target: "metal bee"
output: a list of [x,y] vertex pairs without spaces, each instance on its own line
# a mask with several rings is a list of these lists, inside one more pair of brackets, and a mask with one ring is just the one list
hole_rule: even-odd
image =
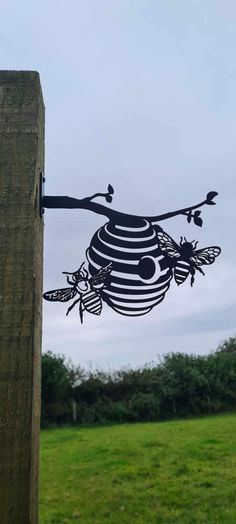
[[85,310],[90,313],[96,315],[100,315],[102,310],[102,300],[99,292],[106,286],[106,283],[112,268],[112,264],[111,263],[99,270],[96,275],[89,277],[89,274],[87,270],[83,268],[84,262],[76,272],[62,272],[67,275],[67,281],[72,287],[63,288],[49,291],[43,294],[43,298],[49,301],[54,301],[66,302],[73,299],[78,295],[79,296],[68,309],[66,315],[68,315],[75,305],[79,303],[79,311],[81,323],[83,323],[83,314]]
[[180,244],[178,245],[168,234],[163,231],[157,233],[160,249],[170,257],[174,261],[174,277],[177,284],[178,285],[182,284],[191,273],[191,279],[190,284],[193,286],[196,270],[200,272],[203,276],[205,274],[201,267],[203,265],[209,265],[213,263],[215,259],[222,252],[219,246],[212,246],[201,249],[196,249],[198,242],[194,241],[188,242],[185,237],[180,237]]

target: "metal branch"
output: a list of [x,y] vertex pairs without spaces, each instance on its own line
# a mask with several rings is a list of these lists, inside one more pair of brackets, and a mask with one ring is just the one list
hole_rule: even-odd
[[89,197],[84,198],[83,200],[87,200],[90,201],[98,197],[102,197],[106,198],[109,193],[100,193],[98,192]]
[[[89,197],[81,199],[72,198],[67,196],[44,196],[42,200],[42,206],[46,208],[61,208],[72,209],[78,208],[88,210],[107,217],[110,220],[116,223],[127,225],[137,225],[142,224],[144,219],[153,224],[163,221],[178,215],[185,215],[194,210],[198,209],[206,204],[215,204],[212,202],[213,196],[209,198],[209,195],[213,195],[213,191],[212,193],[208,193],[207,198],[203,201],[195,205],[174,211],[154,216],[140,216],[123,213],[92,201],[94,199],[98,197],[108,198],[109,193],[96,193]],[[215,191],[214,193],[215,197],[217,194]]]
[[[97,193],[91,197],[80,199],[73,198],[66,196],[44,196],[42,200],[42,206],[46,208],[56,208],[73,209],[78,208],[88,210],[107,217],[108,219],[117,223],[127,225],[135,223],[142,225],[142,217],[128,214],[124,213],[111,209],[106,206],[90,201],[94,198],[102,195]],[[103,193],[102,196],[106,196]]]
[[146,217],[146,219],[150,221],[153,225],[154,224],[157,222],[168,219],[181,214],[184,215],[186,215],[193,210],[198,209],[208,203],[208,200],[206,199],[198,204],[185,208],[164,214],[152,217]]

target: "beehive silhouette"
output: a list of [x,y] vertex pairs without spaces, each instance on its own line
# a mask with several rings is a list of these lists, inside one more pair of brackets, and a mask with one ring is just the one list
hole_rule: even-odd
[[108,263],[112,262],[112,271],[105,288],[101,291],[101,295],[104,301],[117,312],[123,315],[132,316],[139,316],[147,313],[164,299],[165,294],[169,288],[173,274],[171,269],[168,264],[167,258],[160,250],[158,245],[157,230],[154,226],[143,218],[142,225],[129,226],[116,224],[110,221],[103,226],[94,234],[87,252],[87,257],[89,264],[89,271],[92,276],[96,274],[100,268],[105,267]]

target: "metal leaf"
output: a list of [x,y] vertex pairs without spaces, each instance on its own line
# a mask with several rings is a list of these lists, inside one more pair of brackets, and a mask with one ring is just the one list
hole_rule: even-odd
[[212,191],[208,193],[207,196],[207,201],[210,201],[214,199],[218,194],[217,192],[213,191]]
[[114,194],[114,190],[112,186],[109,184],[108,187],[108,193],[111,194],[109,195]]
[[200,227],[202,227],[203,222],[202,218],[198,217],[199,216],[194,216],[194,224]]

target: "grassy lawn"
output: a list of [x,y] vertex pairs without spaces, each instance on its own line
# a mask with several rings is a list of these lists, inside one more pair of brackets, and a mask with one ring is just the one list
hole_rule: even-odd
[[86,524],[162,524],[166,523],[191,524],[236,524],[236,414],[158,423],[130,424],[93,428],[73,428],[49,430],[42,431],[41,447],[40,524],[75,524],[80,522]]

